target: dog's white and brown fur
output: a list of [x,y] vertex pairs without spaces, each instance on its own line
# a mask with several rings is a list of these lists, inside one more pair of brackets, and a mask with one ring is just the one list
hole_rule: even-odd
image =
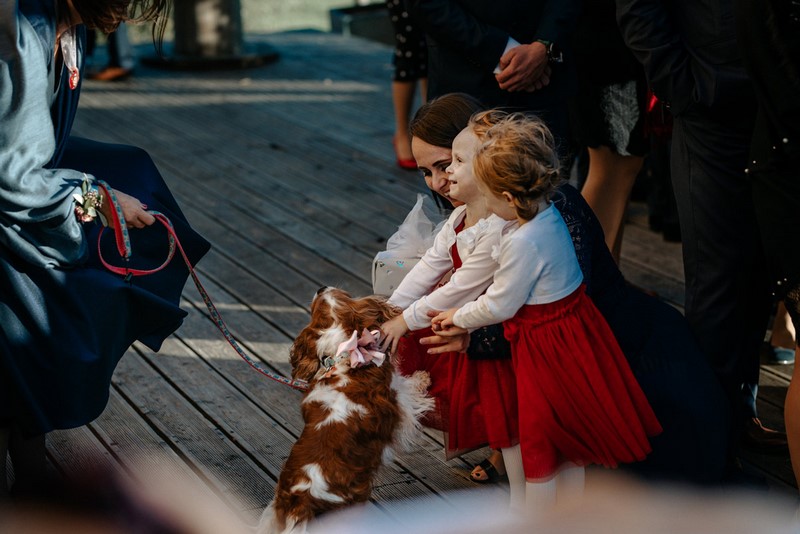
[[292,377],[307,380],[310,386],[302,402],[302,413],[305,426],[284,465],[275,490],[275,498],[262,516],[258,531],[263,534],[277,532],[303,532],[307,521],[323,512],[366,501],[370,498],[373,482],[379,467],[391,458],[391,448],[397,446],[408,448],[414,435],[419,429],[419,417],[433,407],[433,400],[425,394],[430,381],[426,373],[418,372],[410,377],[400,376],[388,356],[381,366],[370,364],[351,369],[349,359],[339,360],[329,372],[321,363],[327,357],[335,357],[339,344],[348,340],[354,332],[377,329],[382,323],[398,314],[399,310],[378,297],[351,298],[346,292],[335,288],[321,288],[311,305],[311,322],[297,337],[291,349]]

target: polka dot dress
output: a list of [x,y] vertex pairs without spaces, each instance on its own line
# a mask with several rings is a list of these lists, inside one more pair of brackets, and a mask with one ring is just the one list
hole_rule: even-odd
[[395,34],[395,51],[393,61],[395,68],[393,76],[393,81],[410,82],[427,77],[427,53],[425,33],[420,26],[409,13],[407,0],[387,0],[387,6]]

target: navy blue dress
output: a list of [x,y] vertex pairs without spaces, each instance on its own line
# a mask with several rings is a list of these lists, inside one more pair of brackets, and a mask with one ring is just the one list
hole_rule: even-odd
[[726,464],[728,427],[726,398],[720,385],[690,332],[686,319],[673,307],[628,285],[606,246],[602,229],[591,209],[575,188],[563,185],[553,200],[568,226],[587,287],[587,292],[610,326],[636,378],[663,428],[663,433],[650,439],[653,450],[644,461],[625,465],[620,468],[652,478],[670,479],[700,483],[714,483],[721,479]]
[[[18,425],[25,434],[32,435],[83,425],[100,415],[108,401],[110,381],[117,363],[134,341],[139,341],[157,351],[165,338],[179,327],[187,313],[177,306],[189,272],[179,255],[160,273],[128,280],[109,272],[99,263],[96,250],[98,223],[79,224],[74,255],[62,254],[45,237],[74,223],[69,201],[72,188],[64,198],[41,209],[54,209],[48,217],[36,219],[36,213],[25,213],[26,220],[20,222],[19,210],[0,209],[0,377],[0,426]],[[25,172],[60,180],[55,190],[76,187],[73,171],[85,172],[138,199],[171,219],[183,246],[194,264],[209,250],[209,244],[191,228],[149,156],[141,149],[69,137],[80,90],[69,90],[65,71],[51,65],[51,80],[61,77],[50,110],[54,140],[40,142],[51,161]],[[48,56],[38,52],[54,42],[55,17],[52,3],[38,0],[19,0],[20,16],[16,19],[17,51],[23,65],[27,59],[35,66]],[[155,267],[164,260],[168,246],[165,229],[157,223],[143,230],[130,229],[134,267]],[[0,62],[0,74],[10,71],[12,79],[30,74],[12,61]],[[109,231],[104,236],[105,258],[121,262]],[[48,132],[48,123],[31,125],[33,133],[15,130],[38,140],[39,132]],[[2,108],[0,115],[27,126],[29,121]],[[0,166],[0,180],[12,181],[13,170]],[[63,212],[64,220],[51,228],[46,225]],[[23,98],[40,98],[24,94],[32,84],[17,89]],[[77,233],[68,229],[61,232],[69,237],[53,243],[63,243]],[[86,37],[81,27],[79,43]],[[0,25],[14,23],[7,18]],[[44,260],[37,261],[39,251]]]

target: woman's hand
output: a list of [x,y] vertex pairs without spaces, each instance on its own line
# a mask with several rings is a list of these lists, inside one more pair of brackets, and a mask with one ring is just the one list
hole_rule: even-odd
[[421,345],[439,345],[434,347],[429,348],[426,352],[431,355],[440,354],[448,352],[464,352],[469,347],[470,339],[470,334],[465,329],[461,329],[457,327],[453,327],[447,331],[442,331],[437,335],[430,336],[422,338],[419,341]]
[[[113,190],[119,204],[122,210],[122,213],[128,228],[143,228],[156,222],[154,216],[146,211],[146,206],[137,199],[118,190]],[[108,195],[104,195],[103,202],[100,210],[111,228],[115,228],[115,223],[112,214],[113,207]]]
[[390,353],[393,354],[396,352],[399,341],[400,338],[407,333],[409,329],[405,320],[404,319],[402,314],[401,314],[384,323],[380,327],[384,337],[381,346],[381,350],[385,352],[389,346],[390,348]]

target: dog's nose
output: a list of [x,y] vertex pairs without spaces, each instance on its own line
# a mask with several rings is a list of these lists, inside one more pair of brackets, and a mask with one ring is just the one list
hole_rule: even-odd
[[317,290],[316,295],[319,295],[324,292],[327,288],[327,286],[322,286]]

